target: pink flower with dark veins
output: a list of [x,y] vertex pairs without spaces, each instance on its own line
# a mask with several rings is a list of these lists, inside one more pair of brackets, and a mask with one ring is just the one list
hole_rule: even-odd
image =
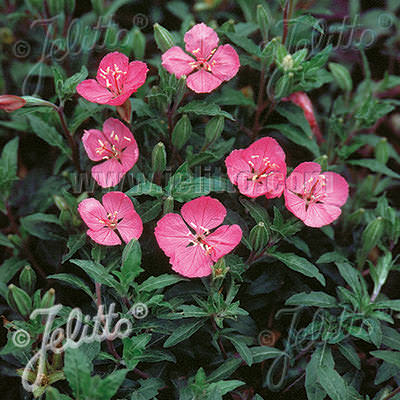
[[102,131],[96,129],[86,130],[82,138],[82,141],[89,158],[93,161],[104,161],[96,165],[92,169],[92,176],[101,187],[105,188],[117,185],[125,174],[132,168],[138,159],[139,153],[138,146],[130,130],[121,122],[117,119],[113,118],[109,118],[104,122]]
[[217,88],[223,82],[232,79],[238,71],[240,64],[238,55],[231,45],[222,45],[218,47],[219,38],[215,31],[203,23],[196,25],[187,32],[184,37],[186,51],[192,55],[190,56],[179,47],[175,46],[167,50],[162,56],[162,64],[165,69],[179,78],[186,74],[187,77],[187,86],[197,93],[208,93]]
[[79,94],[87,100],[91,102],[116,106],[122,105],[138,88],[144,84],[148,69],[145,63],[138,61],[129,62],[128,57],[121,53],[117,52],[113,52],[106,55],[101,61],[97,73],[96,79],[91,79],[85,80],[78,84],[76,89]]
[[327,172],[321,173],[321,167],[318,163],[310,162],[304,162],[295,168],[292,173],[287,179],[284,194],[286,208],[305,223],[305,225],[312,227],[320,227],[330,224],[340,216],[341,212],[340,207],[344,205],[347,200],[349,189],[346,180],[339,174],[332,172]]
[[270,137],[265,137],[258,140],[245,149],[235,150],[226,158],[225,162],[229,179],[233,184],[238,186],[239,191],[246,196],[253,198],[264,195],[268,198],[273,198],[281,196],[284,188],[286,173],[285,153],[276,140]]
[[207,196],[202,196],[183,205],[181,211],[182,217],[175,213],[169,213],[159,220],[155,229],[155,236],[160,247],[169,258],[173,270],[182,275],[190,278],[209,276],[212,272],[211,266],[222,257],[230,252],[240,243],[242,236],[242,229],[237,225],[221,225],[226,215],[226,209],[219,201]]
[[104,195],[102,199],[102,204],[97,200],[93,198],[85,199],[79,204],[78,209],[81,217],[89,228],[87,234],[97,243],[109,246],[120,245],[122,240],[127,243],[134,238],[138,239],[142,235],[143,227],[141,219],[136,212],[132,203],[128,196],[121,192],[114,191]]

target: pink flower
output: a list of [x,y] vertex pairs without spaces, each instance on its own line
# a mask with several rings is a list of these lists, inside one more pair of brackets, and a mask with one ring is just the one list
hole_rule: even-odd
[[315,227],[321,227],[329,224],[338,218],[341,213],[340,207],[345,204],[348,196],[348,185],[345,179],[339,174],[332,172],[325,172],[321,174],[321,167],[318,163],[310,162],[305,162],[298,165],[287,179],[284,193],[286,208],[304,222],[306,226]]
[[113,118],[108,118],[103,125],[103,132],[93,129],[86,131],[82,138],[82,141],[89,158],[94,161],[106,160],[92,168],[92,176],[101,187],[105,188],[114,186],[119,183],[125,173],[129,171],[137,161],[139,154],[139,150],[136,142],[130,130],[121,122],[117,119]]
[[107,54],[101,61],[97,73],[96,79],[90,79],[82,81],[77,87],[77,92],[88,101],[101,104],[105,104],[117,106],[121,105],[145,82],[148,69],[145,63],[138,61],[129,62],[128,57],[121,53],[117,52]]
[[265,137],[258,140],[245,149],[237,150],[232,151],[225,161],[228,175],[230,180],[233,184],[238,186],[240,193],[252,198],[264,195],[268,198],[272,198],[279,197],[283,192],[286,173],[285,153],[276,140],[270,137]]
[[[234,249],[241,242],[242,230],[238,225],[221,225],[226,215],[226,209],[219,201],[207,196],[203,196],[184,204],[181,210],[182,217],[174,213],[167,214],[159,220],[155,229],[155,236],[160,247],[169,258],[174,271],[186,277],[201,277],[210,275],[212,271],[211,266],[219,259]],[[214,232],[210,233],[213,228],[217,228]]]
[[[88,236],[98,243],[104,245],[112,246],[121,244],[120,236],[125,243],[129,243],[130,240],[134,238],[138,239],[142,235],[143,227],[141,219],[136,212],[132,203],[128,196],[121,192],[114,191],[104,195],[102,199],[103,204],[93,198],[85,199],[79,204],[78,209],[81,217],[89,228],[87,232]],[[119,235],[115,232],[118,231]]]
[[306,93],[302,92],[296,92],[291,94],[288,98],[282,99],[286,101],[291,101],[303,109],[304,115],[310,126],[312,131],[317,139],[318,143],[322,143],[324,140],[320,130],[317,122],[315,116],[312,103],[310,99]]
[[223,45],[218,47],[219,38],[214,30],[203,23],[199,23],[192,28],[185,34],[184,40],[186,45],[185,50],[196,58],[195,59],[187,54],[179,47],[175,46],[167,50],[162,56],[162,66],[169,72],[174,74],[178,79],[184,75],[188,76],[187,81],[187,86],[197,93],[208,93],[217,88],[223,81],[227,81],[233,78],[236,74],[239,68],[240,64],[238,55],[231,45]]
[[11,112],[16,110],[22,107],[26,104],[26,100],[18,96],[5,94],[6,95],[0,95],[0,109],[4,109],[7,112]]

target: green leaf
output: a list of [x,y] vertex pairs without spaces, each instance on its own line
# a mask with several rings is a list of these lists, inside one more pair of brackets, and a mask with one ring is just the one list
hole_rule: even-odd
[[162,200],[150,200],[141,204],[137,207],[136,208],[137,213],[139,214],[142,220],[143,225],[144,224],[151,221],[157,217],[160,213],[162,208]]
[[11,184],[17,179],[18,153],[19,136],[9,141],[3,148],[0,160],[0,187],[1,191],[6,192],[11,188]]
[[345,400],[349,399],[349,397],[346,383],[342,377],[338,373],[335,369],[327,367],[322,367],[317,370],[318,380],[321,385],[328,394],[332,400]]
[[30,234],[44,240],[55,240],[61,237],[55,233],[54,230],[50,224],[61,225],[60,221],[55,215],[51,214],[36,213],[27,216],[20,219],[21,226]]
[[338,348],[341,353],[353,366],[359,370],[361,370],[361,362],[359,357],[353,346],[348,343],[338,343]]
[[232,32],[224,32],[225,35],[235,44],[240,47],[247,52],[252,55],[257,55],[255,56],[261,57],[261,51],[259,46],[255,44],[252,40],[240,34]]
[[164,288],[179,282],[186,280],[186,279],[177,275],[164,274],[157,276],[152,276],[139,285],[139,291],[149,292]]
[[125,247],[123,251],[122,257],[121,278],[121,283],[128,284],[135,280],[140,273],[144,271],[141,267],[142,254],[140,245],[137,239],[133,238]]
[[340,64],[334,63],[330,62],[332,63],[329,63],[329,67],[334,77],[336,82],[341,89],[346,92],[351,92],[353,85],[352,81],[351,76],[347,68]]
[[270,254],[270,256],[276,258],[283,263],[288,267],[309,277],[316,278],[324,287],[326,282],[324,277],[319,271],[317,267],[304,258],[297,255],[293,253],[281,253],[275,252]]
[[244,206],[251,216],[257,223],[262,222],[268,226],[269,224],[269,216],[267,211],[265,208],[254,202],[243,198],[240,198],[239,200],[243,206]]
[[400,368],[400,352],[389,351],[385,350],[375,350],[377,351],[372,351],[369,353],[373,356],[381,359]]
[[63,139],[62,134],[58,132],[55,128],[49,125],[41,119],[33,115],[28,115],[29,120],[32,128],[35,134],[52,146],[58,147],[66,156],[71,157],[71,151]]
[[81,289],[93,299],[95,298],[88,287],[81,278],[79,278],[74,275],[67,273],[59,273],[61,274],[56,274],[50,275],[46,278],[51,279],[55,279],[61,281],[70,285],[78,289]]
[[275,358],[285,356],[283,357],[288,357],[288,355],[284,352],[276,348],[271,347],[267,346],[256,346],[249,349],[251,350],[253,357],[253,362],[256,363],[262,362],[268,359],[273,359]]
[[78,73],[76,73],[64,81],[63,85],[62,86],[62,90],[63,96],[70,96],[76,93],[76,86],[82,81],[87,78],[88,74],[88,71],[85,65],[83,65]]
[[62,260],[61,262],[64,263],[72,257],[78,250],[84,246],[86,242],[86,237],[87,235],[88,234],[85,233],[81,234],[71,235],[68,239],[67,246],[69,250],[67,254],[63,255]]
[[155,399],[157,395],[159,390],[164,386],[163,380],[156,378],[149,378],[145,380],[139,380],[140,388],[133,392],[130,400],[151,400]]
[[347,161],[347,163],[352,165],[364,167],[370,169],[372,172],[379,173],[383,174],[396,179],[400,179],[400,174],[397,173],[392,170],[385,165],[381,163],[374,159],[362,159],[358,160],[353,160]]
[[196,332],[204,325],[205,321],[203,319],[184,323],[175,329],[165,342],[164,344],[164,348],[172,347],[181,342],[189,338]]
[[154,197],[158,197],[162,196],[163,192],[163,189],[159,186],[149,181],[144,181],[134,186],[126,192],[125,193],[126,195],[134,197],[135,196],[144,195],[148,195]]
[[215,370],[208,376],[207,381],[211,383],[213,382],[217,382],[221,380],[225,379],[231,376],[237,369],[241,365],[242,361],[241,359],[237,359],[233,358],[227,360]]
[[304,134],[304,132],[297,127],[292,125],[286,124],[273,124],[266,127],[271,129],[276,130],[281,133],[290,140],[295,143],[306,148],[314,154],[317,158],[320,154],[319,148],[315,141],[314,141]]
[[192,113],[196,115],[220,116],[223,116],[233,121],[235,120],[232,115],[224,111],[222,111],[220,107],[216,104],[211,103],[206,101],[199,100],[195,100],[182,107],[178,108],[178,113]]
[[331,296],[323,292],[319,291],[317,292],[304,293],[299,293],[292,296],[284,303],[287,305],[294,305],[313,306],[317,307],[326,308],[338,307],[336,300],[333,296]]
[[253,355],[251,351],[245,342],[240,336],[236,335],[237,336],[229,335],[224,335],[227,339],[231,341],[231,342],[242,358],[246,363],[249,366],[251,366],[253,362]]
[[87,385],[90,378],[90,375],[93,368],[91,361],[80,346],[77,348],[69,348],[65,351],[64,366],[63,371],[64,369],[65,376],[68,381],[70,385],[74,395],[76,399],[82,398],[86,390]]
[[123,358],[128,368],[131,369],[135,368],[139,361],[139,357],[142,355],[151,339],[152,334],[140,334],[140,335],[129,337],[123,338]]
[[8,247],[10,248],[14,248],[14,246],[12,242],[4,235],[1,232],[0,235],[0,246]]

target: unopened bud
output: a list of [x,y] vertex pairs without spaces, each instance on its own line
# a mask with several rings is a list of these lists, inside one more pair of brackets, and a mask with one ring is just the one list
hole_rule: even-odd
[[205,133],[206,143],[212,143],[216,141],[218,139],[222,132],[224,128],[224,122],[225,120],[223,116],[216,116],[211,119],[207,124],[205,128]]
[[256,17],[261,33],[262,36],[264,40],[267,40],[268,36],[269,28],[271,24],[270,21],[270,17],[263,5],[259,4],[257,7],[257,12]]
[[190,120],[186,114],[179,119],[179,120],[176,124],[172,133],[172,144],[179,150],[183,147],[189,138],[192,132],[192,128]]
[[136,59],[144,59],[146,43],[146,39],[144,35],[139,28],[135,27],[133,34],[133,52]]
[[364,208],[360,208],[351,214],[350,214],[348,218],[348,222],[352,225],[356,226],[360,224],[365,214],[365,210]]
[[162,172],[165,170],[166,166],[166,152],[164,144],[160,142],[154,146],[152,153],[152,168],[153,172]]
[[224,278],[226,274],[229,270],[229,267],[226,267],[226,263],[224,257],[222,257],[216,262],[212,268],[213,272],[213,279]]
[[37,278],[35,273],[31,266],[28,265],[24,267],[24,268],[20,274],[19,279],[19,283],[22,289],[26,291],[28,294],[32,294],[35,288]]
[[288,54],[283,58],[282,63],[282,67],[285,72],[291,70],[294,66],[294,62],[292,56],[289,54]]
[[68,210],[69,209],[68,205],[66,201],[63,197],[58,195],[54,195],[53,197],[54,201],[55,204],[60,211]]
[[173,212],[174,206],[174,199],[172,196],[168,196],[164,201],[163,208],[163,213],[164,215],[169,213]]
[[32,302],[30,297],[25,291],[12,284],[8,286],[8,290],[9,288],[7,299],[9,304],[14,310],[18,311],[21,315],[25,317],[29,315],[32,309]]
[[40,308],[50,308],[54,305],[55,301],[55,290],[52,288],[50,288],[44,295],[42,298],[40,305]]
[[7,112],[11,112],[23,107],[26,103],[26,101],[22,98],[18,96],[5,94],[7,95],[0,95],[0,109],[2,109],[6,111]]
[[378,143],[375,148],[375,157],[377,161],[383,164],[387,164],[389,157],[389,145],[387,141],[387,138],[382,138]]
[[163,52],[167,51],[170,48],[174,45],[172,36],[167,29],[166,29],[157,23],[153,25],[154,31],[154,38],[159,49]]
[[264,248],[268,242],[269,238],[269,234],[268,230],[265,225],[264,222],[260,222],[252,228],[250,232],[249,239],[251,246],[254,251],[258,251]]

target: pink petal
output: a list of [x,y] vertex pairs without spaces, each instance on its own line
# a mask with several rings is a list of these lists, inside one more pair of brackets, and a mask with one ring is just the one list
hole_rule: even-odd
[[162,56],[162,66],[170,73],[175,75],[178,79],[184,75],[188,75],[194,70],[190,64],[190,63],[194,62],[194,59],[188,55],[178,46],[174,46],[166,51]]
[[125,148],[122,152],[120,156],[120,159],[122,166],[124,172],[127,172],[134,166],[138,159],[139,155],[139,150],[135,140],[135,142]]
[[108,160],[93,167],[91,171],[92,172],[92,176],[101,187],[106,188],[115,186],[119,183],[126,172],[123,168],[120,162],[113,158]]
[[258,179],[260,180],[252,180],[252,174],[244,174],[239,175],[237,183],[239,192],[250,198],[255,198],[268,193],[268,189],[267,182],[264,178],[264,180]]
[[119,120],[115,118],[108,118],[103,125],[103,131],[104,135],[111,144],[115,145],[118,150],[121,150],[130,145],[134,143],[137,146],[136,142],[130,130]]
[[216,261],[220,258],[229,253],[240,243],[242,236],[242,232],[241,228],[237,225],[223,225],[218,228],[212,233],[205,238],[206,242],[213,247],[213,251],[210,254],[213,260]]
[[158,244],[167,256],[171,257],[178,250],[176,249],[185,248],[190,244],[190,241],[193,236],[185,223],[180,215],[174,213],[170,213],[162,217],[158,222],[154,232]]
[[349,192],[349,188],[347,183],[345,179],[340,175],[336,173],[332,172],[324,172],[323,174],[326,178],[325,194],[326,192],[327,196],[321,201],[326,204],[334,205],[339,207],[345,204],[347,200]]
[[230,180],[233,184],[237,184],[239,176],[246,176],[246,177],[250,176],[250,166],[247,161],[243,158],[244,150],[233,150],[230,154],[225,160],[225,164],[227,169],[227,173]]
[[169,259],[172,265],[172,269],[183,276],[191,278],[202,277],[210,275],[212,272],[211,266],[214,264],[210,256],[198,245],[195,245],[184,248],[181,247],[177,249],[173,256]]
[[226,209],[221,203],[221,202],[208,196],[202,196],[184,204],[181,210],[181,213],[184,219],[190,227],[200,234],[207,230],[210,230],[220,225],[223,221],[226,215]]
[[76,89],[79,94],[87,100],[91,102],[102,104],[108,104],[109,102],[113,98],[113,94],[107,89],[99,84],[96,80],[92,79],[87,79],[89,80],[85,80],[78,84]]
[[186,46],[186,51],[192,54],[198,58],[202,58],[207,59],[211,54],[211,53],[218,45],[219,40],[218,36],[214,30],[203,23],[201,23],[194,26],[185,34],[184,39]]
[[285,200],[285,204],[288,210],[293,213],[296,217],[303,221],[305,220],[307,216],[306,209],[306,202],[301,198],[300,198],[295,194],[289,190],[285,190],[284,193]]
[[270,137],[263,137],[252,144],[246,149],[244,149],[244,153],[243,157],[247,160],[252,161],[256,170],[263,169],[264,165],[264,161],[267,157],[270,162],[278,164],[280,168],[284,169],[286,175],[285,153],[279,144],[276,140]]
[[130,214],[125,216],[122,221],[118,222],[117,228],[123,240],[128,243],[132,238],[139,239],[143,231],[143,226],[142,221],[136,211],[132,211]]
[[217,88],[222,82],[220,79],[208,72],[203,69],[189,75],[187,79],[187,85],[189,88],[197,93],[208,93]]
[[103,229],[95,231],[90,229],[87,232],[88,236],[97,243],[104,245],[112,246],[115,245],[120,245],[121,241],[116,233],[112,230],[108,228],[104,227],[103,228]]
[[122,91],[131,94],[134,92],[145,83],[147,75],[148,70],[147,66],[144,62],[138,61],[134,61],[129,63],[128,70],[124,83]]
[[135,212],[135,210],[131,200],[127,195],[122,192],[116,191],[106,193],[103,197],[102,202],[104,207],[107,213],[112,213],[117,212],[118,219],[121,219],[125,217],[130,215]]
[[[113,52],[106,55],[101,61],[97,72],[96,79],[103,87],[107,87],[107,81],[111,85],[110,90],[115,93],[117,93],[123,84],[122,77],[122,74],[120,79],[119,77],[118,88],[114,77],[111,73],[107,73],[107,71],[115,71],[115,67],[123,73],[127,73],[128,69],[129,60],[127,56],[121,53],[117,52]],[[106,76],[106,78],[103,77]]]
[[114,97],[107,102],[108,105],[115,106],[119,106],[124,104],[127,99],[131,96],[131,92],[127,92],[123,91],[120,95]]
[[[96,129],[90,129],[85,132],[82,138],[82,142],[85,149],[89,158],[93,161],[101,161],[106,154],[106,153],[101,151],[102,145],[101,143],[103,143],[107,149],[112,150],[110,145],[104,136],[102,132]],[[96,151],[99,150],[99,152]]]
[[88,227],[93,230],[98,230],[104,228],[104,223],[100,222],[104,219],[107,219],[107,213],[105,209],[101,203],[97,200],[93,198],[89,198],[84,200],[80,202],[78,207],[78,211],[81,217]]
[[237,53],[232,46],[228,45],[224,45],[219,47],[209,62],[211,69],[212,74],[218,78],[222,80],[227,81],[233,78],[237,73],[239,69],[240,65],[239,57]]
[[286,180],[286,188],[296,193],[303,193],[304,191],[305,185],[310,179],[319,175],[321,171],[321,167],[318,163],[310,162],[303,162],[295,168],[291,174]]
[[335,206],[323,203],[315,203],[309,205],[307,212],[307,218],[303,221],[307,226],[314,227],[321,227],[327,225],[331,223],[339,217],[341,213],[341,209]]

